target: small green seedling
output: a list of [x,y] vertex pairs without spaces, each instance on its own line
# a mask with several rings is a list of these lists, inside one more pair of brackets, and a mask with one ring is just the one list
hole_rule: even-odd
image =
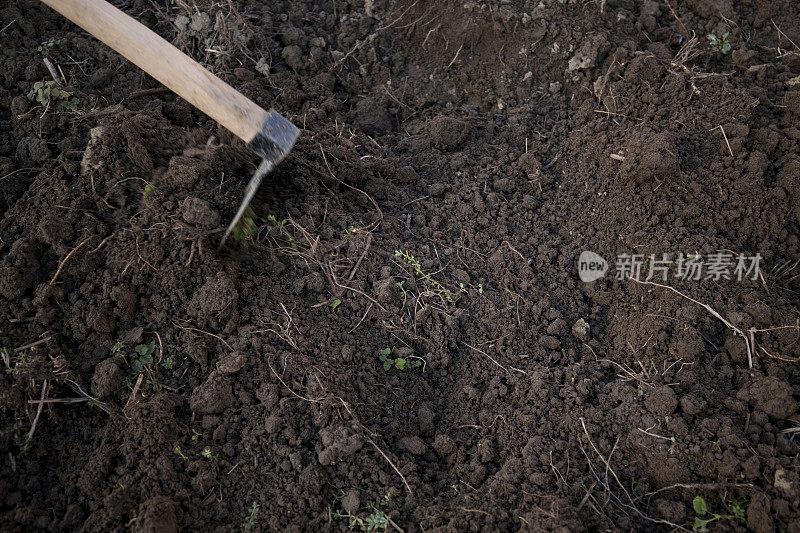
[[173,450],[175,454],[185,461],[188,461],[188,457],[183,453],[180,446],[175,446],[174,450]]
[[341,305],[341,303],[342,303],[340,299],[335,299],[329,304],[331,308],[335,310],[335,309]]
[[396,283],[396,284],[401,293],[403,300],[402,308],[400,309],[404,309],[410,293],[411,292],[404,288],[404,286],[405,280],[401,281]]
[[252,531],[255,527],[257,523],[259,508],[257,501],[253,501],[252,505],[249,511],[248,515],[243,524],[243,529],[247,532]]
[[481,296],[482,295],[484,290],[483,285],[482,283],[478,285],[478,292]]
[[215,459],[215,457],[212,453],[211,449],[208,446],[201,451],[201,456],[207,459]]
[[743,503],[739,502],[736,498],[730,498],[729,502],[730,509],[734,516],[740,519],[745,519],[745,509]]
[[400,357],[392,358],[390,357],[396,349],[387,347],[379,351],[379,358],[383,363],[383,367],[386,372],[393,367],[398,370],[406,370],[422,366],[422,362],[419,358],[405,357]]
[[44,106],[48,106],[55,105],[59,110],[66,111],[75,111],[80,100],[69,92],[59,87],[59,83],[52,81],[40,81],[35,83],[32,89],[27,96],[29,100],[35,101]]
[[142,195],[144,201],[147,201],[148,199],[154,191],[155,190],[155,186],[151,184],[147,184],[144,189]]
[[375,507],[371,502],[363,511],[369,513],[364,517],[340,511],[336,511],[333,516],[337,519],[347,519],[350,530],[357,528],[362,532],[371,532],[386,531],[391,523],[389,516],[383,511]]
[[730,34],[731,33],[727,32],[718,37],[714,34],[710,34],[706,36],[709,41],[711,49],[726,54],[731,50],[731,45],[728,39]]
[[143,372],[145,365],[153,364],[153,354],[155,350],[155,342],[151,341],[149,344],[145,345],[142,344],[135,346],[130,365],[133,372],[138,373]]
[[427,292],[439,298],[444,306],[452,304],[454,300],[450,291],[439,282],[432,278],[430,274],[425,273],[422,268],[420,263],[412,254],[401,249],[395,250],[395,257],[403,261],[413,269],[415,274],[420,280]]
[[60,40],[54,38],[50,38],[42,43],[37,47],[37,51],[43,56],[47,56],[54,47],[60,44]]
[[270,214],[267,217],[267,232],[270,237],[283,240],[289,243],[292,248],[296,248],[296,244],[293,237],[289,233],[288,229],[286,227],[287,221],[286,219],[278,220],[274,215]]
[[174,359],[170,357],[169,358],[163,359],[161,363],[161,366],[166,370],[170,370],[174,368]]
[[[735,518],[731,515],[722,515],[709,512],[705,500],[700,496],[696,496],[693,501],[693,507],[696,514],[692,528],[695,533],[708,533],[708,524],[717,520]],[[709,518],[701,518],[706,516]]]
[[232,233],[235,240],[238,242],[249,239],[257,233],[257,227],[255,221],[255,213],[249,205],[245,210],[243,215],[234,228]]
[[111,352],[114,357],[121,357],[123,358],[127,356],[127,353],[122,342],[118,340],[112,348]]

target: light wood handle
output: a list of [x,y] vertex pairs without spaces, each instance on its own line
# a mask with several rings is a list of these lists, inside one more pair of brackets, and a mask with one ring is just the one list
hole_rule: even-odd
[[248,143],[256,137],[265,121],[267,112],[204,68],[164,39],[137,21],[103,0],[41,0],[46,4],[103,42],[240,138]]

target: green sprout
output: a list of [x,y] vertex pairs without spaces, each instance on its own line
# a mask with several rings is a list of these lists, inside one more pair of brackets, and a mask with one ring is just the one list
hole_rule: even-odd
[[155,342],[153,341],[146,345],[142,344],[135,346],[130,364],[132,372],[139,373],[143,372],[145,365],[153,364],[153,354],[155,350]]
[[254,220],[256,215],[250,206],[247,206],[241,218],[237,223],[232,232],[234,239],[238,242],[249,239],[257,233],[257,227]]
[[[723,515],[709,512],[708,507],[704,499],[700,496],[696,496],[693,501],[693,507],[696,514],[693,524],[692,529],[695,533],[706,533],[709,531],[708,524],[718,520],[734,518],[734,515]],[[743,510],[740,505],[739,508],[743,516]],[[709,518],[702,518],[707,516]],[[737,515],[735,516],[741,518]]]
[[289,233],[287,227],[286,229],[287,220],[285,219],[278,220],[274,215],[270,214],[266,218],[267,226],[267,232],[270,237],[288,242],[292,248],[296,248],[296,244],[293,238]]
[[255,528],[258,518],[259,506],[257,502],[253,501],[252,505],[250,508],[248,515],[243,524],[243,529],[247,532],[251,531]]
[[368,532],[386,531],[389,526],[392,522],[388,515],[383,511],[375,507],[371,502],[363,511],[369,513],[363,517],[340,511],[336,511],[333,516],[337,519],[347,519],[350,530],[357,528],[362,532]]
[[69,92],[59,87],[59,83],[52,81],[40,81],[35,83],[32,89],[27,96],[29,100],[38,102],[40,104],[47,107],[54,105],[60,110],[67,111],[75,111],[80,100],[75,97]]
[[169,357],[161,361],[161,366],[166,370],[170,370],[174,368],[175,363],[173,358]]
[[185,461],[188,461],[188,457],[183,453],[180,446],[175,446],[174,450],[173,450],[175,454]]
[[412,254],[401,249],[397,249],[394,256],[403,261],[413,269],[415,275],[419,277],[427,292],[439,298],[443,305],[453,304],[453,295],[441,283],[435,280],[428,274],[423,271],[420,263]]
[[706,36],[709,41],[711,49],[726,54],[731,50],[731,45],[728,39],[730,34],[731,33],[727,32],[718,37],[714,34],[710,34]]
[[123,343],[121,341],[117,341],[113,347],[112,346],[111,352],[114,357],[123,357],[123,358],[127,356],[127,352],[125,351]]
[[744,505],[735,498],[731,497],[729,501],[730,509],[734,516],[740,519],[745,519],[745,510]]
[[406,370],[422,366],[422,360],[419,358],[414,356],[408,357],[399,357],[393,358],[389,357],[395,352],[395,348],[387,348],[380,349],[379,354],[379,359],[382,361],[384,370],[387,371],[393,367],[398,370]]
[[404,309],[410,293],[411,292],[404,288],[404,286],[405,280],[401,281],[396,283],[396,284],[398,288],[401,292],[403,299],[402,309]]
[[53,38],[51,38],[43,42],[37,47],[37,51],[43,55],[43,56],[47,56],[52,49],[56,46],[60,44],[60,40]]
[[148,201],[147,200],[154,191],[155,190],[155,186],[151,184],[147,184],[144,189],[142,195],[144,201]]
[[335,299],[329,304],[332,309],[336,309],[342,303],[340,299]]

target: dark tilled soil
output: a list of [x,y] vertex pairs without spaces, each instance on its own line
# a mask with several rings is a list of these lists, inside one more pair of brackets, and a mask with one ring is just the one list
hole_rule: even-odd
[[[250,228],[219,251],[219,239],[257,162],[243,144],[116,55],[36,1],[10,0],[0,9],[0,327],[4,371],[0,380],[0,529],[5,530],[368,530],[651,530],[692,529],[697,517],[716,530],[800,531],[800,414],[800,266],[797,223],[800,216],[800,6],[796,1],[717,0],[489,1],[123,1],[116,3],[265,107],[276,107],[304,129],[296,148],[259,190]],[[720,251],[764,256],[757,280],[663,281],[674,289],[613,278],[616,255],[711,254]],[[51,79],[43,56],[63,75],[75,109],[32,103],[26,96],[35,82]],[[576,259],[586,249],[611,261],[609,275],[590,284],[579,281]],[[706,36],[727,34],[731,51],[713,50]],[[697,514],[700,496],[709,512]]]

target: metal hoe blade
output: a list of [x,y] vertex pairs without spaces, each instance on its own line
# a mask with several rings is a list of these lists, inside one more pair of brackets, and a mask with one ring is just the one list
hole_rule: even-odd
[[242,201],[234,217],[227,228],[220,242],[219,246],[221,247],[240,221],[265,176],[279,163],[292,148],[299,134],[299,129],[288,120],[274,110],[270,110],[266,116],[260,132],[248,143],[249,147],[264,158],[246,187]]

